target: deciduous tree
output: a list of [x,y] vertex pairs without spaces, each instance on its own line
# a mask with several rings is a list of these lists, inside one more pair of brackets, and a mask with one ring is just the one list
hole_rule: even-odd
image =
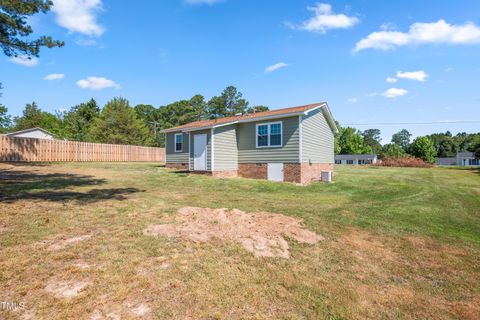
[[407,149],[410,143],[411,135],[408,130],[404,129],[402,129],[402,130],[392,135],[392,138],[391,142],[399,146],[404,150],[408,150]]
[[420,136],[415,139],[412,143],[409,148],[411,154],[416,157],[422,159],[427,162],[433,163],[435,162],[436,152],[433,142],[427,137],[425,136]]
[[393,158],[397,158],[402,157],[406,155],[406,152],[399,146],[395,144],[392,143],[384,145],[379,153],[380,158],[390,157]]
[[350,127],[340,128],[340,131],[337,137],[337,148],[338,154],[365,154],[372,153],[372,150],[370,146],[365,145],[364,141],[359,131],[355,129]]

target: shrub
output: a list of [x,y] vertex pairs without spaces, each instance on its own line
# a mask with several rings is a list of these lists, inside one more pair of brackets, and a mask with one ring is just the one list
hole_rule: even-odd
[[375,165],[375,166],[398,167],[411,167],[426,168],[430,168],[434,166],[434,165],[428,162],[427,162],[420,158],[416,158],[411,156],[403,156],[401,157],[385,157],[380,161],[373,165]]
[[422,159],[427,162],[431,163],[435,163],[436,150],[433,143],[428,137],[424,136],[421,136],[416,138],[410,146],[409,148],[410,150],[409,154],[410,153],[414,156]]

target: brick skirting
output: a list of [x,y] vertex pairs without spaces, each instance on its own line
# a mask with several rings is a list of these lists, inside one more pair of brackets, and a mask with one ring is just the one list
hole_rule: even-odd
[[[315,163],[311,164],[307,163],[284,163],[284,181],[306,185],[312,182],[312,181],[321,180],[321,171],[331,171],[333,174],[333,164],[323,164]],[[241,163],[239,165],[238,176],[246,178],[261,179],[268,179],[268,163]]]
[[[331,171],[333,174],[333,164],[305,163],[284,163],[284,181],[306,185],[314,181],[321,181],[321,171]],[[221,178],[239,177],[257,179],[268,179],[268,163],[240,163],[238,170],[217,171],[211,172],[198,172],[192,171],[192,173],[197,173],[210,174],[214,177]],[[179,170],[184,170],[188,171],[188,164],[176,163],[166,164],[166,168],[171,168]]]
[[166,168],[168,168],[180,170],[189,170],[189,166],[188,163],[167,163],[166,166]]
[[320,181],[321,179],[321,172],[324,171],[331,171],[333,176],[334,169],[333,164],[329,164],[313,163],[312,164],[306,163],[302,163],[301,166],[301,181],[300,183],[304,185],[311,183],[311,182],[316,180]]
[[259,179],[267,179],[267,164],[265,163],[240,163],[239,166],[238,172],[238,176],[246,178]]

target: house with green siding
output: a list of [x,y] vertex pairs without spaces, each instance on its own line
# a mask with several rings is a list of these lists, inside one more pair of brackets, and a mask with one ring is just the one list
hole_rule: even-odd
[[194,122],[164,130],[165,138],[166,166],[186,171],[207,173],[217,177],[237,177],[254,178],[307,184],[313,181],[332,176],[334,159],[334,135],[337,131],[335,123],[327,104],[323,102],[308,105],[215,119]]

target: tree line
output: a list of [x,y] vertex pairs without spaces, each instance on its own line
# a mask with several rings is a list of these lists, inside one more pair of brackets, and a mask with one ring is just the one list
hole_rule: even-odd
[[228,86],[221,94],[206,101],[203,95],[198,94],[187,100],[180,100],[164,106],[156,107],[146,104],[139,104],[132,107],[127,99],[120,97],[116,97],[110,100],[102,109],[93,98],[85,102],[72,107],[68,111],[52,113],[43,110],[34,102],[26,104],[21,116],[12,117],[5,106],[0,105],[0,133],[6,133],[36,127],[40,127],[54,134],[56,138],[77,141],[119,144],[139,145],[164,147],[164,137],[161,130],[195,121],[225,117],[268,110],[267,106],[252,106],[234,86]]
[[448,131],[444,133],[435,133],[424,136],[420,136],[412,140],[412,135],[408,130],[403,129],[392,135],[391,142],[383,145],[381,143],[381,131],[378,129],[369,129],[361,131],[351,127],[347,127],[343,128],[337,123],[339,130],[335,140],[335,154],[377,154],[381,157],[396,157],[413,156],[422,159],[427,162],[434,163],[436,157],[454,157],[457,152],[463,152],[468,151],[476,153],[477,157],[480,157],[480,133],[473,133],[471,134],[463,132],[455,135]]

